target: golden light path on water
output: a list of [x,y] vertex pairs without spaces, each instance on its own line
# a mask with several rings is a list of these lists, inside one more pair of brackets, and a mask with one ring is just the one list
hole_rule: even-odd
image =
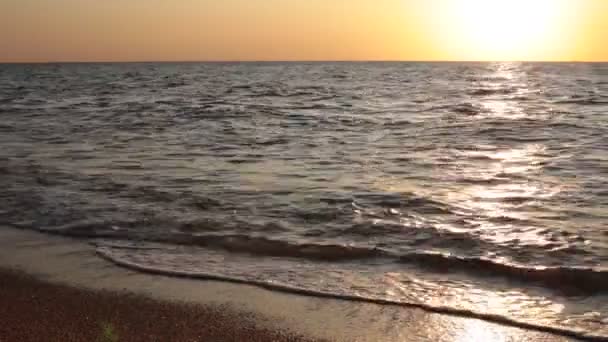
[[[478,225],[479,229],[490,233],[495,244],[516,241],[521,244],[541,245],[550,243],[550,241],[543,241],[544,237],[536,233],[534,228],[513,230],[511,224],[496,224],[491,219],[500,218],[526,220],[535,219],[536,212],[521,207],[529,199],[536,201],[551,198],[565,189],[567,186],[543,173],[544,166],[551,158],[546,152],[547,148],[546,144],[530,142],[507,146],[493,146],[489,148],[482,147],[476,150],[462,152],[462,159],[474,161],[460,163],[446,178],[466,178],[480,180],[499,180],[499,182],[490,181],[449,190],[438,195],[444,200],[453,205],[465,209],[473,216],[472,220]],[[519,101],[510,101],[489,99],[481,102],[481,106],[486,109],[485,118],[508,120],[523,120],[544,119],[536,117],[522,106]],[[534,93],[539,90],[531,89],[524,76],[517,75],[518,69],[517,64],[511,63],[497,64],[496,73],[491,78],[504,80],[499,86],[503,88],[516,88],[518,93]]]
[[[508,216],[526,219],[525,215],[513,210],[514,204],[508,200],[526,197],[543,199],[552,197],[562,191],[565,185],[553,186],[555,181],[548,176],[543,175],[545,182],[530,182],[530,178],[543,172],[544,165],[550,158],[545,152],[548,147],[540,143],[524,143],[514,146],[484,145],[472,146],[466,150],[451,149],[439,152],[444,154],[440,158],[449,158],[447,168],[430,171],[439,173],[446,183],[443,189],[431,189],[422,185],[413,184],[409,179],[401,182],[397,179],[383,180],[375,183],[387,191],[410,192],[435,198],[479,215],[494,217],[503,217]],[[480,114],[473,117],[470,124],[475,126],[475,120],[491,119],[512,120],[530,119],[530,114],[515,101],[507,101],[494,98],[489,98],[476,104],[484,110]],[[491,86],[503,88],[518,87],[518,93],[534,93],[535,89],[528,89],[524,79],[515,75],[517,70],[517,63],[498,63],[494,73],[486,76],[491,79],[500,79],[500,85],[493,81]],[[466,179],[474,180],[478,183],[464,186],[451,181]],[[501,180],[495,184],[490,180]]]
[[454,342],[486,341],[502,342],[507,340],[510,337],[498,329],[488,329],[488,325],[481,321],[475,320],[467,320],[463,322],[460,330],[456,330],[456,334],[454,337]]
[[[524,204],[549,199],[568,189],[568,185],[552,178],[544,172],[544,165],[552,158],[547,152],[547,145],[535,142],[523,142],[512,144],[501,144],[473,146],[469,149],[444,149],[433,156],[447,163],[445,168],[428,171],[445,182],[440,185],[434,182],[432,186],[407,179],[385,179],[377,183],[383,190],[407,193],[435,200],[456,209],[457,213],[468,226],[463,227],[451,222],[432,221],[435,227],[449,231],[470,234],[493,244],[519,247],[528,245],[543,246],[554,242],[533,224],[538,215],[533,209],[526,209]],[[494,289],[471,286],[450,294],[451,299],[441,299],[441,292],[433,298],[427,298],[431,304],[444,305],[458,297],[474,311],[482,313],[503,312],[508,316],[511,312],[518,316],[539,317],[538,322],[542,321],[542,317],[557,315],[565,309],[564,305],[540,296],[534,296],[518,291],[499,291]],[[530,113],[517,101],[508,101],[490,97],[474,104],[483,109],[481,113],[470,119],[470,124],[475,126],[475,120],[544,120],[536,114]],[[483,87],[516,88],[514,96],[538,91],[530,88],[516,63],[496,64],[494,72],[487,75],[489,81]],[[479,321],[467,320],[458,327],[454,327],[454,341],[505,341],[513,337],[496,329],[490,329]],[[508,263],[512,261],[489,252],[483,256],[492,258],[495,262]],[[531,223],[516,227],[510,220]],[[389,281],[394,288],[400,287]],[[473,182],[462,182],[463,178]],[[404,294],[408,289],[402,288]]]

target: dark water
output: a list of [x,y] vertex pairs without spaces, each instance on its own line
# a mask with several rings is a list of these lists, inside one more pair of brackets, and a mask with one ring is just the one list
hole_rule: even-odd
[[264,64],[186,64],[0,65],[0,223],[90,239],[100,255],[123,265],[156,272],[222,278],[349,299],[414,304],[430,308],[608,337],[608,64],[316,63],[273,63]]

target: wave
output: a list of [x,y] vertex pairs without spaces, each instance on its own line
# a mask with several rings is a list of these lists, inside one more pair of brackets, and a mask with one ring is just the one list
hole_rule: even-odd
[[433,106],[419,111],[420,112],[447,111],[453,113],[469,115],[473,116],[482,113],[483,109],[471,103],[467,102],[463,103],[452,105]]
[[395,127],[399,127],[408,126],[413,124],[413,122],[408,120],[402,119],[398,120],[396,120],[388,121],[383,123],[384,126]]
[[515,88],[479,88],[469,91],[469,95],[476,96],[481,96],[502,95],[507,95],[514,94],[519,89]]
[[412,193],[407,192],[397,193],[375,193],[355,194],[355,205],[372,206],[383,208],[406,208],[410,210],[415,210],[420,213],[433,214],[453,214],[452,209],[450,205],[428,197],[418,196]]
[[476,132],[474,133],[479,134],[485,134],[493,136],[496,136],[500,134],[513,134],[513,128],[509,127],[489,127],[480,129]]
[[558,104],[567,104],[586,105],[608,105],[608,101],[595,98],[584,98],[580,99],[574,98],[573,99],[559,100],[553,102],[553,103]]
[[[364,259],[383,259],[404,264],[410,264],[423,270],[444,273],[464,273],[477,277],[499,277],[522,283],[534,283],[558,292],[590,295],[608,292],[608,271],[579,267],[531,267],[514,264],[502,263],[479,257],[463,257],[450,254],[426,252],[413,252],[399,255],[382,248],[331,244],[297,243],[239,234],[230,235],[210,234],[201,235],[173,234],[160,239],[148,238],[143,241],[156,242],[223,250],[232,253],[245,254],[260,257],[278,257],[295,258],[326,262],[349,262]],[[99,234],[95,237],[110,238],[115,237],[110,231],[105,234]],[[453,242],[462,240],[454,237]],[[68,235],[80,232],[76,230]]]
[[278,138],[274,139],[267,139],[255,142],[256,145],[265,146],[282,145],[289,144],[290,142],[290,140],[286,138]]
[[[176,234],[156,242],[168,242],[181,245],[190,245],[200,247],[204,247],[224,250],[229,252],[254,255],[256,256],[300,258],[319,261],[347,261],[380,257],[387,253],[375,248],[370,248],[331,244],[326,245],[309,243],[299,244],[293,244],[286,241],[237,234],[231,235],[217,235],[209,234],[196,236],[185,234],[180,235]],[[152,241],[157,239],[148,239]]]
[[568,329],[561,326],[544,325],[516,320],[509,317],[440,305],[433,305],[425,303],[402,301],[370,297],[354,294],[347,294],[316,290],[286,284],[255,279],[249,279],[245,277],[203,272],[181,271],[124,260],[113,256],[109,249],[101,247],[96,250],[97,254],[104,259],[116,265],[137,271],[151,274],[185,278],[223,281],[257,286],[265,289],[308,296],[336,299],[350,301],[365,302],[383,305],[390,305],[417,308],[430,312],[484,320],[490,322],[521,328],[556,334],[569,337],[593,341],[607,341],[606,337],[579,329]]
[[[98,193],[104,193],[111,197],[130,198],[160,203],[172,203],[190,207],[197,209],[204,210],[221,207],[225,208],[228,207],[227,203],[214,198],[198,194],[191,191],[176,191],[162,190],[152,186],[140,185],[125,183],[109,178],[101,176],[95,176],[73,173],[69,173],[53,169],[47,169],[35,164],[29,164],[14,165],[10,164],[0,168],[0,174],[15,175],[26,178],[29,182],[33,181],[38,185],[48,186],[71,185],[78,185],[79,191]],[[123,169],[139,169],[141,162],[120,164],[116,167]]]
[[9,133],[15,132],[16,130],[16,128],[10,125],[0,124],[0,132]]
[[467,82],[473,83],[484,82],[491,82],[498,83],[502,82],[509,81],[509,78],[501,76],[487,76],[477,75],[475,76],[469,76],[465,78]]
[[228,95],[236,93],[248,92],[241,95],[254,98],[263,97],[279,97],[283,98],[296,97],[310,97],[321,96],[318,100],[336,98],[337,94],[326,87],[313,85],[307,86],[291,87],[285,84],[255,83],[256,84],[239,85],[235,85],[226,89],[223,95]]
[[544,285],[549,288],[569,293],[584,294],[595,294],[608,292],[608,271],[589,268],[575,267],[528,267],[512,264],[505,264],[482,258],[470,258],[438,253],[411,253],[399,257],[400,262],[417,264],[427,269],[444,272],[450,272],[457,271],[469,273],[479,276],[501,277],[522,282],[530,282]]

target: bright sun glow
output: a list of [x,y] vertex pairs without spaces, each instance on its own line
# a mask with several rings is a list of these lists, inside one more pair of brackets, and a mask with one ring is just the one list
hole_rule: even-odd
[[546,53],[551,46],[556,45],[559,38],[560,23],[566,10],[571,6],[567,6],[568,0],[460,0],[451,2],[452,8],[448,9],[451,18],[447,19],[448,29],[443,32],[447,40],[451,40],[452,49],[467,49],[470,55],[480,56],[480,59],[525,59]]

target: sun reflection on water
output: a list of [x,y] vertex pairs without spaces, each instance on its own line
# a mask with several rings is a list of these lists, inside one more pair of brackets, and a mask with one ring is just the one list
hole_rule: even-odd
[[487,323],[477,320],[469,319],[471,320],[463,320],[459,329],[457,329],[453,341],[456,342],[483,342],[487,341],[498,342],[507,342],[508,336],[499,329],[490,329]]
[[[552,234],[542,227],[542,220],[552,215],[545,204],[565,191],[572,190],[571,186],[547,172],[545,168],[556,158],[546,143],[503,140],[492,140],[493,132],[488,132],[488,139],[478,144],[439,148],[407,155],[425,165],[442,165],[425,171],[433,175],[429,178],[426,173],[415,174],[418,177],[383,179],[376,184],[385,191],[400,192],[431,199],[448,206],[457,219],[430,215],[424,216],[437,228],[474,234],[479,238],[495,243],[516,246],[529,245],[546,246],[550,244],[561,245]],[[512,132],[505,131],[496,123],[502,120],[523,120],[524,127],[534,120],[544,120],[543,118],[526,109],[525,101],[513,101],[511,97],[537,93],[533,85],[529,84],[523,64],[511,63],[496,63],[486,73],[475,77],[474,88],[486,91],[488,95],[478,97],[475,105],[485,109],[480,115],[463,118],[463,120],[475,120],[481,129],[490,122],[489,127],[498,130],[499,134],[517,137],[516,128],[511,128]],[[433,183],[428,183],[423,179],[432,179]]]

